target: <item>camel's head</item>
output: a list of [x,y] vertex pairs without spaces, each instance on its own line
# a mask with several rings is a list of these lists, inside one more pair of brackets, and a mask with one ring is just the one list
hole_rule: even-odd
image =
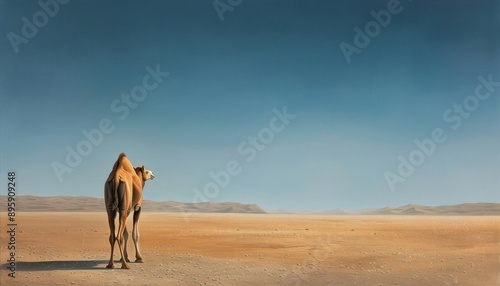
[[151,180],[155,178],[155,177],[152,171],[145,169],[144,165],[137,167],[135,167],[136,174],[140,176],[141,177],[143,181]]

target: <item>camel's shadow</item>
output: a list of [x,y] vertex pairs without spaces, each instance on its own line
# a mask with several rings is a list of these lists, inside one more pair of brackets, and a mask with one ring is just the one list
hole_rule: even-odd
[[[20,261],[16,262],[16,272],[31,271],[40,271],[63,270],[103,270],[107,264],[109,260],[77,260],[73,261],[36,261],[32,262]],[[3,270],[9,267],[9,263],[6,263],[1,266]]]

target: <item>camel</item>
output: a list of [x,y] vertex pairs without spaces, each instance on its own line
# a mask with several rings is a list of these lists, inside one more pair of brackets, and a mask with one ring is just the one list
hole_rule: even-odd
[[[117,241],[121,257],[122,269],[130,269],[127,248],[128,232],[126,226],[126,221],[131,210],[134,209],[132,236],[134,243],[136,254],[136,263],[143,263],[144,261],[140,253],[138,223],[141,211],[142,203],[142,193],[146,181],[154,179],[154,174],[150,171],[145,169],[144,165],[134,168],[124,153],[121,153],[114,165],[112,170],[105,183],[104,190],[104,195],[110,231],[109,240],[111,247],[111,254],[109,262],[106,268],[114,268],[114,259],[113,261],[115,243]],[[118,229],[115,235],[115,218],[118,213]]]

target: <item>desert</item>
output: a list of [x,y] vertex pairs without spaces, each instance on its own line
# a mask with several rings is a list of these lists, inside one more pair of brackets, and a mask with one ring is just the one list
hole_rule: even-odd
[[[500,217],[493,215],[474,216],[456,215],[320,215],[251,213],[143,212],[140,222],[140,241],[145,263],[130,263],[131,270],[105,268],[109,257],[108,228],[105,210],[100,211],[57,212],[49,211],[19,211],[16,215],[17,229],[15,278],[9,277],[7,244],[9,232],[1,231],[2,264],[1,285],[8,285],[500,285]],[[129,256],[134,257],[133,242],[128,241]],[[4,227],[7,213],[0,213]],[[115,261],[119,261],[119,253],[115,250]]]
[[293,286],[304,285],[419,286],[500,286],[500,0],[411,1],[407,0],[348,1],[274,0],[140,1],[0,0],[3,42],[0,49],[0,285],[66,285]]

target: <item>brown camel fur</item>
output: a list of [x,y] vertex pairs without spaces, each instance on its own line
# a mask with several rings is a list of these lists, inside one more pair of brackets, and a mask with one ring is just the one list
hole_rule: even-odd
[[[134,168],[124,153],[121,153],[114,165],[112,170],[107,179],[104,188],[104,192],[105,202],[110,230],[109,240],[111,247],[111,254],[109,262],[106,268],[114,268],[114,246],[117,241],[120,252],[122,265],[121,269],[129,269],[127,249],[128,232],[126,226],[126,221],[131,210],[134,209],[132,236],[136,252],[136,262],[140,263],[144,262],[139,250],[139,239],[138,222],[140,215],[142,203],[142,192],[146,181],[154,178],[153,173],[142,166]],[[115,235],[115,218],[118,213],[118,229]]]

